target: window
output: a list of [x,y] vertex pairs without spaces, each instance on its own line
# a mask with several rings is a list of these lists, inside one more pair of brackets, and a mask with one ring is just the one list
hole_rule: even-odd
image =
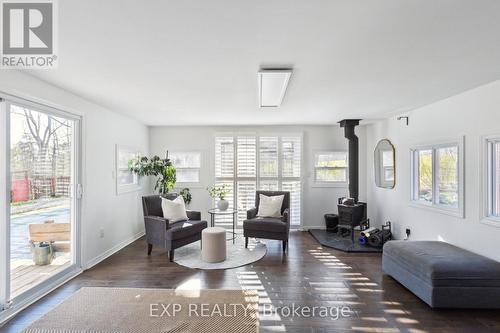
[[259,166],[260,170],[260,177],[267,178],[278,178],[278,165],[279,161],[278,154],[278,137],[260,137],[260,148],[259,146],[260,164]]
[[138,150],[133,148],[116,145],[116,190],[117,194],[120,194],[140,190],[138,175],[129,170],[129,162],[132,160],[137,158],[140,154]]
[[417,151],[418,165],[417,181],[418,187],[417,200],[428,202],[433,202],[433,151],[427,149]]
[[172,163],[176,169],[176,177],[177,183],[200,183],[201,157],[201,152],[170,152],[169,157]]
[[280,138],[279,152],[281,164],[281,172],[275,180],[278,182],[279,190],[288,191],[290,192],[290,221],[291,225],[301,225],[301,189],[302,185],[301,180],[301,176],[302,136],[285,136]]
[[347,185],[347,152],[339,152],[331,151],[329,152],[321,152],[315,153],[314,160],[314,179],[315,183],[320,184],[327,184],[336,185],[334,184]]
[[458,201],[459,191],[458,186],[459,181],[458,173],[459,169],[458,164],[458,149],[457,145],[452,147],[446,147],[437,149],[438,163],[438,174],[437,181],[438,179],[437,190],[438,200],[439,204],[452,206],[453,207],[458,207]]
[[487,216],[497,219],[500,218],[500,138],[493,139],[488,139],[487,142],[488,161],[487,172],[487,188],[488,194],[487,199],[488,203],[487,208]]
[[412,149],[412,202],[444,210],[463,217],[463,204],[462,200],[463,192],[463,160],[461,154],[463,143],[456,143],[442,144]]
[[[301,189],[301,153],[302,137],[298,135],[281,136],[277,135],[266,135],[260,136],[253,134],[241,135],[218,135],[215,139],[215,174],[216,184],[227,184],[232,192],[226,197],[230,204],[230,208],[237,207],[238,211],[238,223],[241,224],[246,217],[246,211],[255,205],[255,193],[257,189],[268,190],[282,190],[291,192],[291,224],[300,225]],[[217,216],[217,223],[231,222],[231,217]]]
[[394,181],[394,152],[392,151],[382,151],[382,169],[383,173],[382,178],[385,184],[386,183],[393,183]]

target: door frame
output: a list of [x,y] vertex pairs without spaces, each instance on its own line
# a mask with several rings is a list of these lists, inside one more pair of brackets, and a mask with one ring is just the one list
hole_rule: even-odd
[[[7,148],[10,146],[10,114],[7,110],[6,103],[4,103],[4,99],[0,96],[0,133],[3,133],[0,138],[0,160],[5,161],[3,172],[0,172],[0,210],[4,214],[0,214],[0,301],[0,311],[7,310],[10,306],[8,298],[10,293],[10,236],[10,223],[8,223],[10,214],[10,193],[9,189],[10,183],[9,179],[10,171],[10,155]],[[4,206],[5,212],[1,209]],[[0,166],[1,171],[3,166]]]
[[[1,129],[5,129],[5,135],[0,138],[0,156],[5,162],[4,166],[5,172],[0,172],[0,211],[5,208],[5,214],[0,214],[0,242],[6,245],[0,248],[0,323],[8,319],[32,303],[82,272],[82,234],[81,230],[82,212],[83,157],[82,151],[83,141],[82,129],[83,123],[83,115],[78,113],[66,111],[56,107],[0,92],[0,111]],[[10,297],[10,187],[10,104],[24,106],[47,114],[72,120],[74,125],[72,137],[73,141],[72,162],[72,173],[73,185],[71,191],[71,226],[72,230],[71,237],[72,265],[50,277],[33,288],[13,298]]]

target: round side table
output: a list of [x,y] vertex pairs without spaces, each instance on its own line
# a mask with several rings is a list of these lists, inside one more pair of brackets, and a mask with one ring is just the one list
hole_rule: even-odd
[[208,210],[209,215],[210,213],[211,219],[211,224],[210,222],[211,227],[215,227],[215,216],[218,215],[232,215],[233,220],[232,227],[232,237],[227,239],[228,240],[232,240],[234,245],[236,236],[235,229],[236,223],[237,217],[236,219],[237,213],[239,211],[232,209],[228,209],[223,211],[218,209],[219,208],[215,208]]

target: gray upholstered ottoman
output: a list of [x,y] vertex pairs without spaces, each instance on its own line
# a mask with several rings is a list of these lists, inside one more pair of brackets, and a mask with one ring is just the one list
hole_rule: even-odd
[[441,308],[500,308],[500,263],[444,242],[432,241],[389,241],[384,245],[382,263],[384,272],[390,275],[432,307]]
[[202,230],[202,249],[201,253],[203,261],[211,263],[221,262],[226,260],[226,229],[219,227],[210,227]]

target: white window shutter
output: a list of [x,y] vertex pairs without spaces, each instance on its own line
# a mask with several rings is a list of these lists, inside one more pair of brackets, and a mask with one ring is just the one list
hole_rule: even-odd
[[256,177],[257,172],[256,163],[256,140],[255,136],[237,136],[237,177]]
[[233,137],[227,136],[229,137],[216,137],[215,144],[215,168],[216,178],[226,178],[224,177],[232,178],[234,175],[234,141]]
[[278,148],[278,137],[260,137],[259,142],[259,162],[260,178],[278,178],[278,165],[279,161]]
[[[216,181],[215,183],[217,186],[225,184],[230,188],[230,192],[225,198],[229,203],[229,209],[234,209],[234,184],[233,180],[235,168],[234,165],[235,150],[234,139],[232,136],[219,136],[215,138],[215,171]],[[232,215],[216,215],[215,221],[218,225],[227,226],[232,226]],[[218,200],[219,199],[215,198],[214,201],[214,208]]]
[[245,181],[238,181],[237,184],[238,218],[238,224],[242,225],[244,220],[246,219],[246,214],[249,209],[255,206],[256,180],[247,180],[249,181],[243,180]]
[[260,179],[259,185],[259,189],[261,190],[270,191],[278,191],[279,189],[279,183],[277,179]]
[[282,186],[282,191],[290,191],[290,225],[300,225],[301,211],[301,184],[300,180],[296,181],[283,181]]
[[246,217],[246,211],[255,205],[256,178],[257,176],[257,153],[256,136],[237,136],[237,185],[236,183],[237,190],[237,200],[238,220],[238,224],[242,224]]
[[[290,212],[292,225],[300,225],[301,217],[301,155],[302,137],[290,135],[282,137],[272,136],[238,135],[240,136],[217,136],[215,142],[215,172],[217,184],[228,184],[232,191],[226,198],[230,203],[230,208],[235,207],[238,211],[237,217],[239,226],[246,218],[246,211],[255,206],[255,193],[258,188],[264,190],[281,190],[291,192]],[[224,217],[218,215],[216,222],[232,224],[232,217],[228,215]]]
[[302,142],[301,137],[297,136],[289,136],[287,137],[283,137],[281,141],[282,157],[282,177],[287,178],[285,177],[301,178],[301,146]]
[[301,136],[286,136],[281,138],[282,164],[282,191],[290,191],[290,221],[291,225],[301,225],[301,164],[302,156],[301,152],[302,140]]

